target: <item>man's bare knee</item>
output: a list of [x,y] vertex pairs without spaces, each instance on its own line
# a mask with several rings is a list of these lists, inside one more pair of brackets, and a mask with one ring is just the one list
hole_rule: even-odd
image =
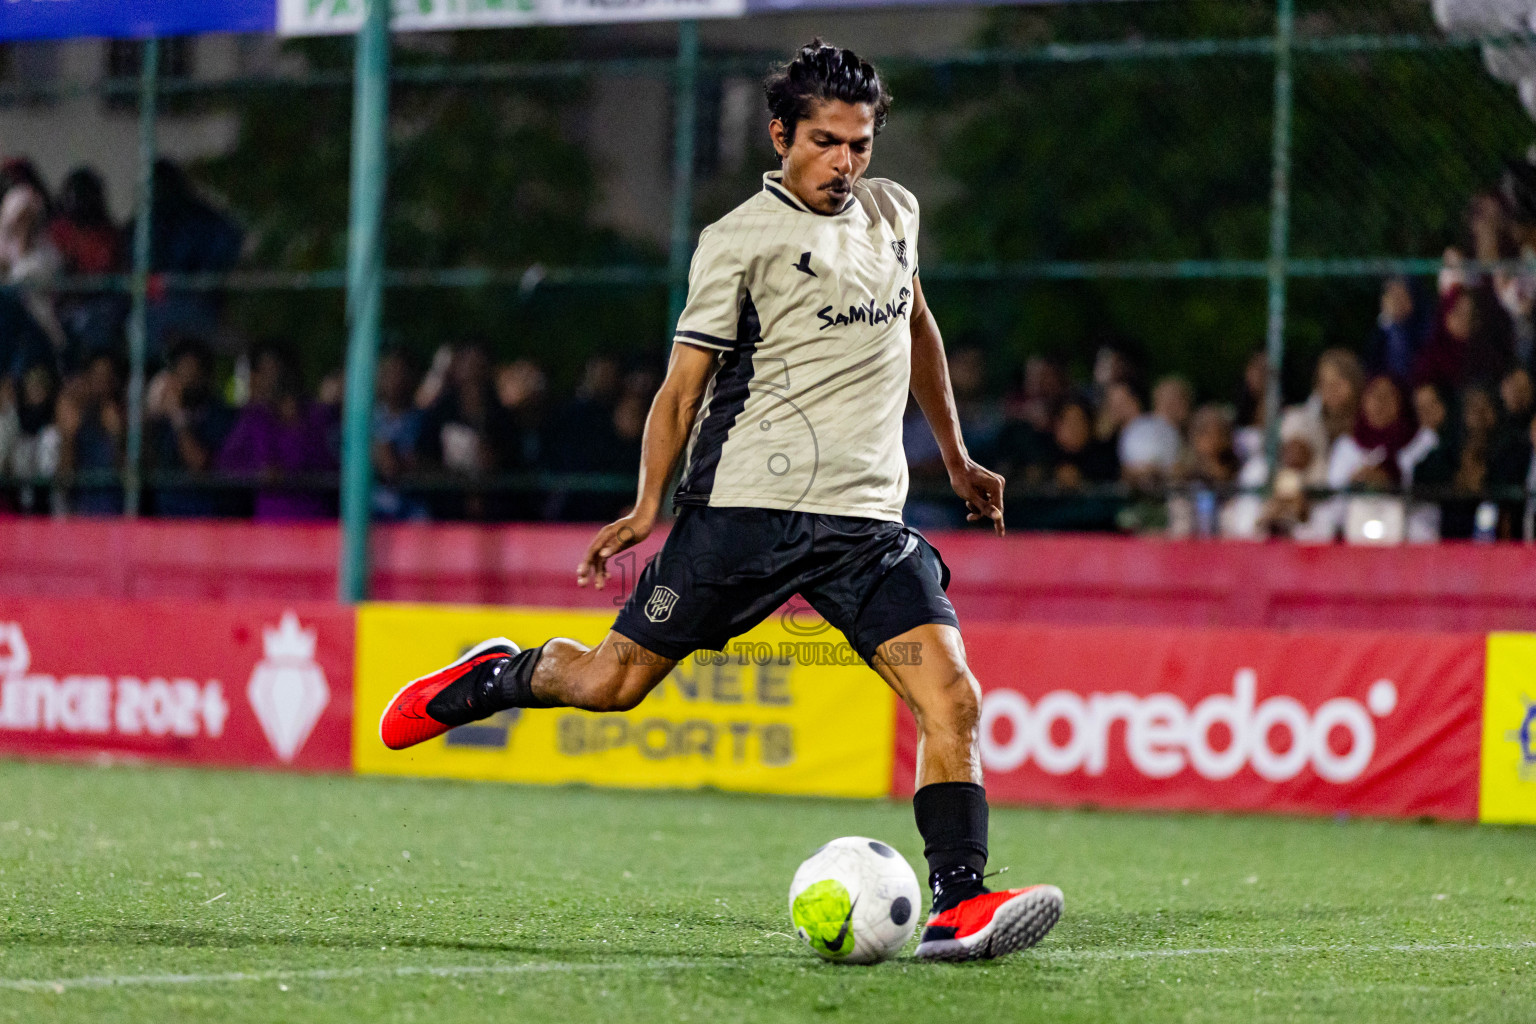
[[622,678],[615,680],[605,680],[603,686],[592,693],[589,704],[584,706],[585,710],[608,713],[631,711],[644,700],[645,691],[640,688],[626,685],[626,680]]
[[597,712],[622,712],[632,710],[640,704],[654,685],[651,674],[643,670],[607,659],[587,658],[580,667],[579,702],[574,705],[582,709]]
[[963,667],[948,678],[942,686],[936,688],[922,700],[910,702],[919,727],[925,734],[969,736],[978,725],[980,710],[979,686],[969,671]]

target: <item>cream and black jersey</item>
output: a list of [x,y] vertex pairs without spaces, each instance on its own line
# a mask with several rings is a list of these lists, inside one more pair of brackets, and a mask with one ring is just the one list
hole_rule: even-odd
[[902,443],[902,420],[910,384],[910,327],[918,234],[918,205],[911,193],[887,179],[862,179],[839,214],[826,215],[809,210],[770,172],[762,191],[703,231],[691,265],[687,306],[680,317],[674,341],[719,351],[719,365],[705,395],[688,444],[685,469],[675,499],[680,504],[777,509],[900,521],[909,481]]

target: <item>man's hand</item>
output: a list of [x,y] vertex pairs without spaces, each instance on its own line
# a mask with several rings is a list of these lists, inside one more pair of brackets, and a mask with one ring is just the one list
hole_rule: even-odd
[[1000,537],[1005,534],[1003,507],[1004,477],[968,459],[963,466],[950,473],[950,481],[955,493],[965,501],[967,508],[967,522],[977,522],[987,518],[992,521],[996,534]]
[[590,580],[596,589],[602,590],[608,575],[606,564],[608,559],[647,538],[654,527],[654,518],[633,513],[602,528],[592,542],[583,560],[577,568],[577,585],[585,587]]

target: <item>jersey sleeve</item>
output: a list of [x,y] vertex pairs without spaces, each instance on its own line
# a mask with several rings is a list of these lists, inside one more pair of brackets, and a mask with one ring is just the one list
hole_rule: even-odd
[[691,261],[687,301],[678,323],[673,341],[720,351],[734,350],[738,343],[738,325],[745,288],[745,272],[741,260],[715,229],[705,229]]
[[919,265],[918,254],[920,211],[918,200],[912,192],[898,185],[896,187],[902,199],[902,217],[906,226],[906,247],[909,257],[913,274],[917,274]]
[[912,196],[912,205],[910,239],[909,247],[911,254],[912,267],[914,275],[918,272],[919,263],[918,252],[919,224],[920,216],[919,207],[915,196]]

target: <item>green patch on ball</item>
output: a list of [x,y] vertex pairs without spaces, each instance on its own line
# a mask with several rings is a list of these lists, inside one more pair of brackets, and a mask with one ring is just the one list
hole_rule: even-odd
[[833,879],[823,879],[806,888],[794,901],[792,907],[792,920],[801,934],[818,954],[831,959],[846,957],[854,950],[855,940],[851,926],[852,904],[848,891],[843,884]]

